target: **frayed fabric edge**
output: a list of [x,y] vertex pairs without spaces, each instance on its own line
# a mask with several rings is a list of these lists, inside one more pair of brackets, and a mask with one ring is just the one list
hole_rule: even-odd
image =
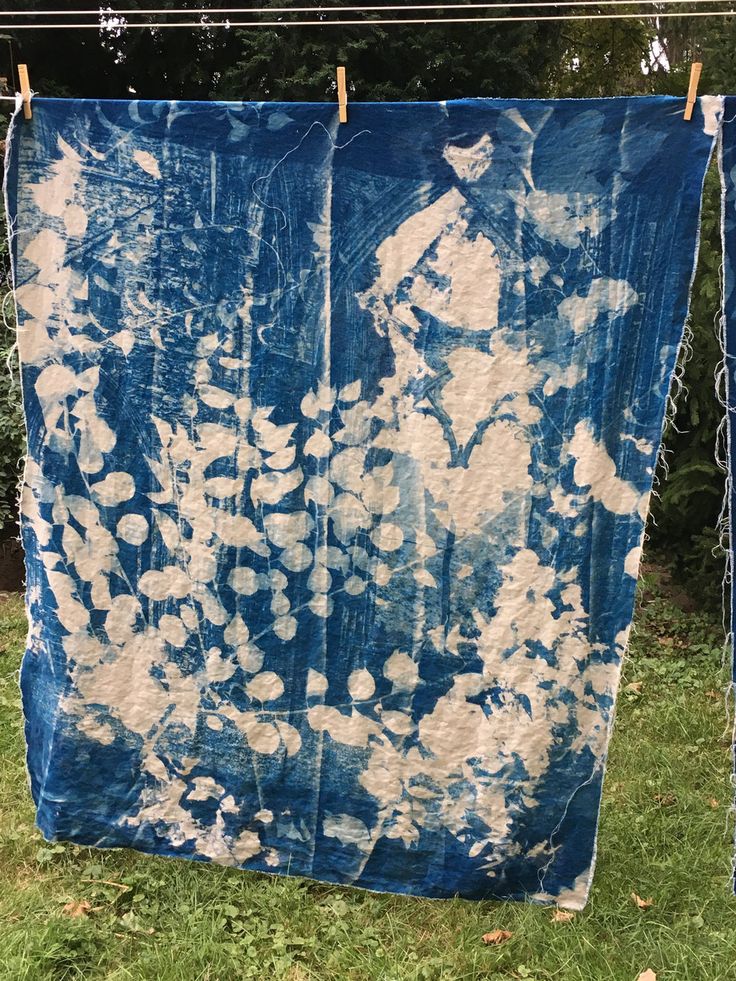
[[[15,322],[15,342],[9,353],[5,369],[12,379],[13,375],[12,360],[13,349],[19,350],[18,338],[19,320],[18,315],[15,243],[17,214],[11,216],[9,184],[10,180],[11,158],[17,152],[16,143],[20,137],[18,129],[22,116],[22,97],[16,93],[15,106],[9,121],[5,144],[5,154],[3,166],[3,205],[5,210],[10,267],[10,283]],[[22,498],[28,464],[28,431],[25,410],[23,414],[25,451],[20,459],[22,463],[16,491],[17,516],[20,533],[20,540],[22,545]],[[24,652],[16,678],[22,702],[23,698],[21,683],[23,664],[30,651],[32,643],[32,625],[28,604],[28,563],[24,549],[23,562],[25,575],[24,590],[24,605],[28,624]],[[26,746],[23,759],[27,787],[33,799],[32,780]],[[23,379],[19,356],[18,382],[20,387],[22,404],[26,405],[23,389]],[[41,830],[38,820],[38,810],[36,807],[35,824]],[[23,707],[23,723],[27,723],[25,707]]]
[[[734,795],[736,764],[736,714],[733,707],[736,702],[736,653],[734,649],[732,598],[731,590],[734,565],[733,519],[732,506],[733,476],[731,471],[732,423],[730,407],[731,403],[731,387],[728,345],[728,320],[726,310],[726,265],[727,249],[726,232],[727,180],[723,163],[724,126],[733,121],[724,119],[721,126],[718,148],[718,161],[721,186],[721,205],[720,230],[722,251],[720,292],[721,306],[718,318],[718,339],[722,357],[715,371],[714,381],[716,398],[725,411],[717,429],[714,450],[716,464],[724,474],[724,494],[717,524],[718,548],[723,549],[725,564],[722,582],[722,617],[724,636],[722,667],[729,666],[729,679],[724,689],[724,704],[726,716],[726,731],[731,737],[731,764],[730,783],[733,790],[726,821],[733,821],[736,814],[736,799]],[[736,893],[736,832],[735,828],[730,865],[732,892]]]
[[[664,432],[669,425],[673,425],[678,401],[686,391],[683,379],[685,366],[692,355],[692,332],[689,325],[692,294],[695,281],[701,244],[704,186],[716,150],[722,147],[723,112],[725,104],[723,97],[719,97],[721,102],[719,120],[712,142],[707,164],[704,170],[700,190],[700,202],[690,281],[688,287],[687,311],[669,385],[659,447],[656,458],[656,465],[663,465],[664,479],[667,479],[668,471],[664,441]],[[596,828],[590,865],[578,891],[564,899],[558,898],[556,904],[562,908],[580,911],[586,906],[589,900],[597,862],[599,833],[603,794],[601,791],[596,818]],[[629,639],[634,621],[629,624],[625,645],[620,659],[614,687],[615,697],[607,729],[605,755],[588,779],[574,790],[568,801],[568,805],[576,793],[601,770],[602,791],[605,784],[609,748],[616,717],[621,676],[628,656]],[[637,579],[644,545],[647,538],[645,521],[640,540],[640,554]],[[650,495],[658,496],[655,468]],[[536,895],[540,901],[550,900],[541,892]],[[720,151],[718,157],[720,163]]]

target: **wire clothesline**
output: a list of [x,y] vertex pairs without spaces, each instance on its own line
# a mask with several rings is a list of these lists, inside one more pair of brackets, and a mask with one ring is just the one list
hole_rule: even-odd
[[0,24],[1,31],[86,29],[110,32],[134,29],[164,29],[187,28],[191,29],[313,27],[420,25],[508,23],[598,20],[629,20],[649,16],[657,19],[670,18],[701,17],[723,18],[736,16],[736,10],[689,10],[685,11],[646,13],[642,11],[630,13],[572,14],[529,16],[500,16],[464,18],[428,18],[424,17],[385,19],[380,18],[323,20],[234,21],[228,19],[216,21],[148,22],[133,23],[127,22],[115,22],[36,24]]
[[93,16],[103,20],[129,16],[168,15],[188,14],[194,16],[250,14],[255,15],[271,15],[279,13],[360,13],[401,11],[405,12],[433,10],[508,10],[532,8],[556,8],[616,6],[669,6],[679,4],[695,4],[722,3],[724,0],[539,0],[531,0],[527,3],[512,2],[508,3],[452,3],[376,5],[352,5],[268,7],[166,8],[115,9],[109,8],[39,11],[5,11],[4,17],[48,17]]

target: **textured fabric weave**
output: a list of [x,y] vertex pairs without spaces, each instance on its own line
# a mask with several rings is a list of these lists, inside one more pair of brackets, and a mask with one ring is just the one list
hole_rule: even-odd
[[682,98],[581,101],[467,101],[442,104],[350,105],[348,125],[338,126],[335,106],[34,100],[31,122],[16,116],[9,145],[8,184],[29,452],[22,501],[30,632],[22,672],[30,782],[43,834],[85,844],[117,846],[425,896],[530,898],[580,908],[590,888],[604,763],[620,665],[629,630],[644,523],[669,383],[685,318],[696,245],[701,188],[722,102],[704,97],[685,124]]
[[[734,580],[734,547],[733,534],[736,523],[736,489],[734,479],[736,472],[736,97],[730,96],[724,99],[721,142],[722,216],[723,277],[722,320],[722,339],[724,352],[723,388],[718,384],[719,394],[726,402],[726,426],[725,467],[727,471],[726,500],[723,514],[727,517],[728,525],[723,531],[728,533],[729,567],[726,580],[729,585],[728,595],[724,591],[724,603],[727,595],[730,608],[731,645],[736,637],[736,584]],[[736,690],[736,647],[732,652],[732,695]],[[733,746],[733,764],[736,771],[736,740]],[[732,885],[736,892],[736,858]]]

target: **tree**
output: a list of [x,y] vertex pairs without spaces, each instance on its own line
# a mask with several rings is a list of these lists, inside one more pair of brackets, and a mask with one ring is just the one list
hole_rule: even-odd
[[[236,63],[222,74],[215,88],[216,96],[225,98],[294,101],[323,101],[335,98],[335,65],[347,65],[350,97],[358,101],[433,100],[468,97],[528,97],[546,95],[546,80],[559,55],[560,25],[553,23],[517,24],[490,24],[347,27],[278,28],[267,30],[238,32],[239,51]],[[427,12],[427,17],[453,15],[451,6]],[[284,6],[283,0],[271,0],[270,6]],[[396,19],[402,15],[388,12],[383,17]]]
[[[658,93],[685,94],[691,61],[700,56],[705,63],[700,92],[732,91],[736,85],[736,26],[726,19],[677,17],[659,21],[654,16],[627,19],[499,24],[376,26],[250,29],[71,31],[14,31],[11,49],[0,43],[0,74],[11,75],[11,58],[29,62],[33,87],[43,94],[81,97],[314,101],[335,100],[335,65],[346,64],[352,101],[429,100],[485,96],[516,97],[585,97]],[[722,355],[714,327],[720,299],[719,189],[716,172],[710,173],[706,186],[699,265],[691,299],[692,356],[683,369],[687,396],[680,397],[674,419],[664,435],[671,476],[659,472],[661,500],[653,501],[652,541],[677,554],[685,571],[706,570],[719,577],[723,559],[712,560],[715,526],[723,491],[723,476],[714,461],[715,433],[723,413],[714,396],[714,373]],[[14,470],[20,433],[18,424],[0,446],[0,524],[3,519],[2,500],[14,501]],[[58,10],[58,0],[6,0],[5,10]],[[340,6],[343,0],[270,0],[263,7]],[[197,9],[201,0],[159,0],[164,9]],[[268,19],[330,19],[316,12],[273,14]],[[12,419],[18,389],[1,389],[0,398]],[[451,5],[426,12],[427,17],[458,15]],[[125,0],[128,11],[146,7],[137,0]],[[372,5],[391,6],[391,0],[371,0]],[[404,13],[386,11],[384,17],[400,18]],[[712,584],[712,576],[701,574],[699,581]],[[217,7],[238,6],[218,1]]]

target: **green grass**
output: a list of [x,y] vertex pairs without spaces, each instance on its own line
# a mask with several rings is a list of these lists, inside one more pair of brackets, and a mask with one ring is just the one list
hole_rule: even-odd
[[[663,573],[650,571],[644,579],[630,659],[625,669],[603,803],[596,878],[588,908],[566,924],[553,922],[551,909],[531,905],[432,901],[386,896],[198,864],[44,842],[33,826],[33,811],[26,785],[16,678],[26,630],[22,604],[15,597],[0,602],[0,972],[3,979],[154,979],[158,981],[225,981],[231,979],[438,981],[495,978],[634,981],[648,967],[660,981],[717,981],[736,978],[736,903],[730,892],[731,829],[728,822],[730,749],[721,690],[728,676],[721,666],[720,627],[704,613],[683,613],[669,596]],[[481,935],[495,929],[511,930],[513,937],[500,947],[485,947]],[[632,891],[655,902],[642,911],[631,900]],[[68,903],[89,903],[85,916],[71,916]]]

